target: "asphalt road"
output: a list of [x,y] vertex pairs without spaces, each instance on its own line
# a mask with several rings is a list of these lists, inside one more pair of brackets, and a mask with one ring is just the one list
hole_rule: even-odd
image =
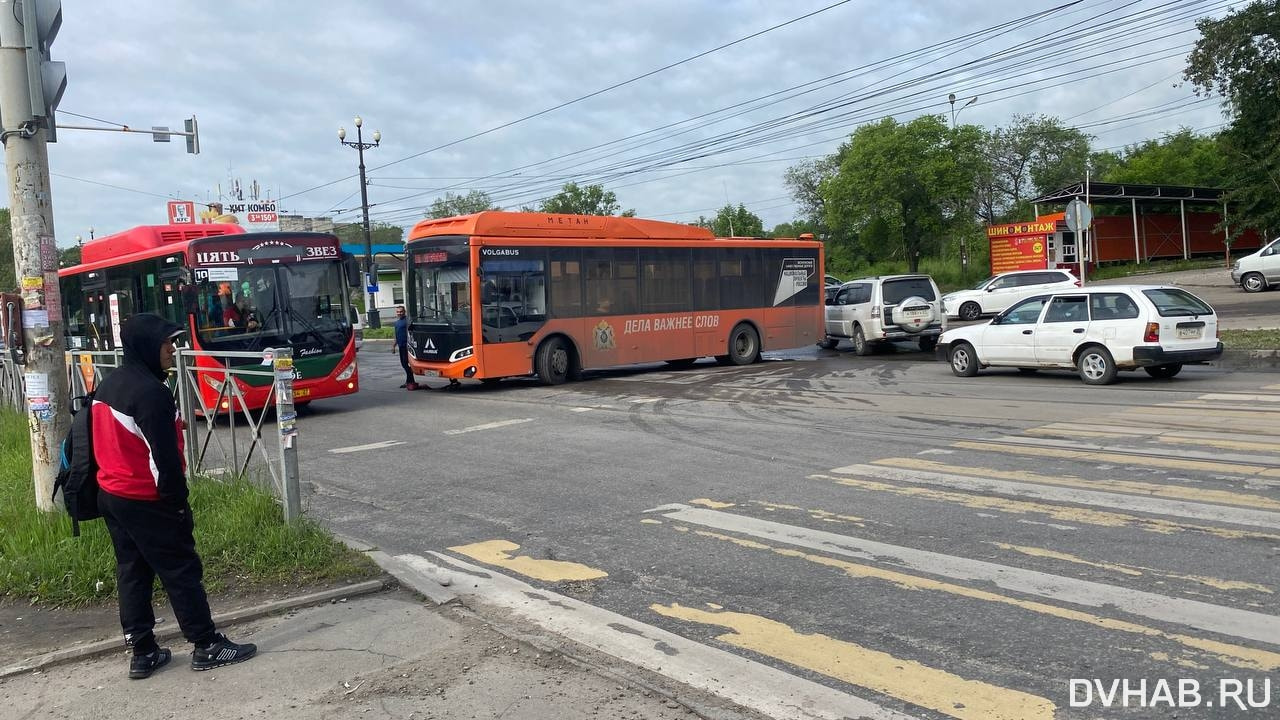
[[[1037,718],[1280,717],[1280,562],[1280,375],[1190,367],[1170,382],[1128,372],[1114,387],[1085,387],[1072,373],[996,371],[961,380],[926,355],[904,349],[860,359],[847,350],[801,349],[743,369],[703,362],[680,372],[657,366],[590,373],[586,381],[553,388],[522,380],[413,392],[400,391],[396,356],[373,345],[361,353],[361,393],[317,404],[300,419],[305,512],[341,533],[368,541],[391,554],[467,562],[454,585],[479,612],[524,619],[608,649],[613,640],[667,634],[779,673],[771,691],[796,700],[795,717]],[[657,661],[630,646],[635,662],[679,675],[690,653],[671,641],[653,641]],[[501,597],[479,580],[491,572],[530,584],[519,594]],[[1268,703],[1268,709],[1233,710],[1235,680],[1243,687],[1242,702]],[[1135,689],[1145,679],[1145,693],[1103,699],[1117,681]],[[716,678],[727,688],[745,680],[726,666]],[[1176,711],[1161,703],[1161,679],[1172,688]],[[1198,683],[1199,695],[1178,695],[1180,683]]]

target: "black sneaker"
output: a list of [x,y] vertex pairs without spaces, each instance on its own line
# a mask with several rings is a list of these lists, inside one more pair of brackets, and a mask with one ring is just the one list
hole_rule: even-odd
[[154,671],[168,663],[171,658],[171,651],[167,648],[159,648],[150,653],[132,656],[128,675],[129,679],[145,679],[152,675]]
[[244,644],[238,644],[231,641],[222,634],[217,634],[213,643],[203,648],[198,647],[192,652],[191,666],[193,670],[201,671],[241,662],[254,656],[257,650],[256,645],[248,643]]

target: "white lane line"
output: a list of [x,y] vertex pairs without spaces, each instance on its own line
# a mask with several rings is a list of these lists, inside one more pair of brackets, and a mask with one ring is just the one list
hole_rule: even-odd
[[328,452],[335,454],[343,454],[363,451],[380,449],[397,445],[404,444],[404,441],[385,441],[369,444],[330,449]]
[[670,519],[866,561],[959,580],[985,582],[1003,589],[1087,607],[1102,608],[1109,606],[1134,615],[1236,637],[1280,645],[1280,617],[1088,581],[1068,578],[1041,572],[889,544],[717,511],[688,507],[662,514]]
[[[996,438],[993,442],[1003,442],[1026,446],[1068,449],[1089,452],[1130,453],[1136,456],[1132,464],[1143,465],[1142,456],[1149,456],[1153,453],[1150,448],[1098,444],[1073,440],[1041,437],[1003,436]],[[1257,464],[1273,464],[1277,462],[1276,454],[1237,453],[1225,452],[1221,450],[1197,450],[1189,448],[1180,448],[1176,457],[1186,459]]]
[[854,717],[875,720],[915,720],[914,717],[719,649],[713,648],[640,621],[528,584],[516,579],[433,551],[433,559],[414,555],[398,555],[395,559],[431,577],[443,570],[456,576],[450,590],[507,611],[552,632],[622,660],[760,712],[768,717],[801,720],[841,720]]
[[534,418],[522,418],[502,421],[499,421],[461,428],[451,429],[443,432],[447,435],[455,435],[498,428],[530,422],[534,421]]
[[1280,395],[1246,394],[1225,394],[1212,393],[1201,395],[1199,399],[1209,401],[1226,401],[1233,402],[1246,401],[1269,402],[1280,402]]
[[1280,529],[1280,513],[1246,508],[1156,498],[1145,495],[1136,495],[968,476],[911,469],[904,469],[875,465],[858,464],[834,469],[837,474],[928,485],[979,493],[997,493],[1010,496],[1034,498],[1056,502],[1099,507],[1108,509],[1185,518],[1215,522]]

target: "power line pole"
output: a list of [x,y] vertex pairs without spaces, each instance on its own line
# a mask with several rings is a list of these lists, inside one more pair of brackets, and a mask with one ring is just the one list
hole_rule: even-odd
[[37,507],[48,512],[56,509],[51,496],[59,464],[58,443],[69,427],[69,399],[50,185],[46,142],[55,125],[53,112],[65,85],[65,73],[60,64],[48,60],[48,50],[62,22],[59,0],[0,0],[0,117],[9,191],[15,268],[23,299],[22,320],[26,364],[23,368],[31,444],[33,478]]

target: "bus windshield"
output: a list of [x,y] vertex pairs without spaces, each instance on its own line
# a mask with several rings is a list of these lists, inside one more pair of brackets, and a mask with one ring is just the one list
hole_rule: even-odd
[[327,263],[278,264],[222,269],[210,274],[210,279],[197,283],[195,315],[201,344],[206,350],[257,351],[270,347],[292,345],[296,357],[342,352],[351,334],[351,325],[345,310],[345,284],[341,264]]
[[411,270],[415,299],[412,321],[420,324],[448,326],[452,330],[459,331],[470,328],[470,270],[466,246],[455,249],[426,248],[415,251],[411,256]]

